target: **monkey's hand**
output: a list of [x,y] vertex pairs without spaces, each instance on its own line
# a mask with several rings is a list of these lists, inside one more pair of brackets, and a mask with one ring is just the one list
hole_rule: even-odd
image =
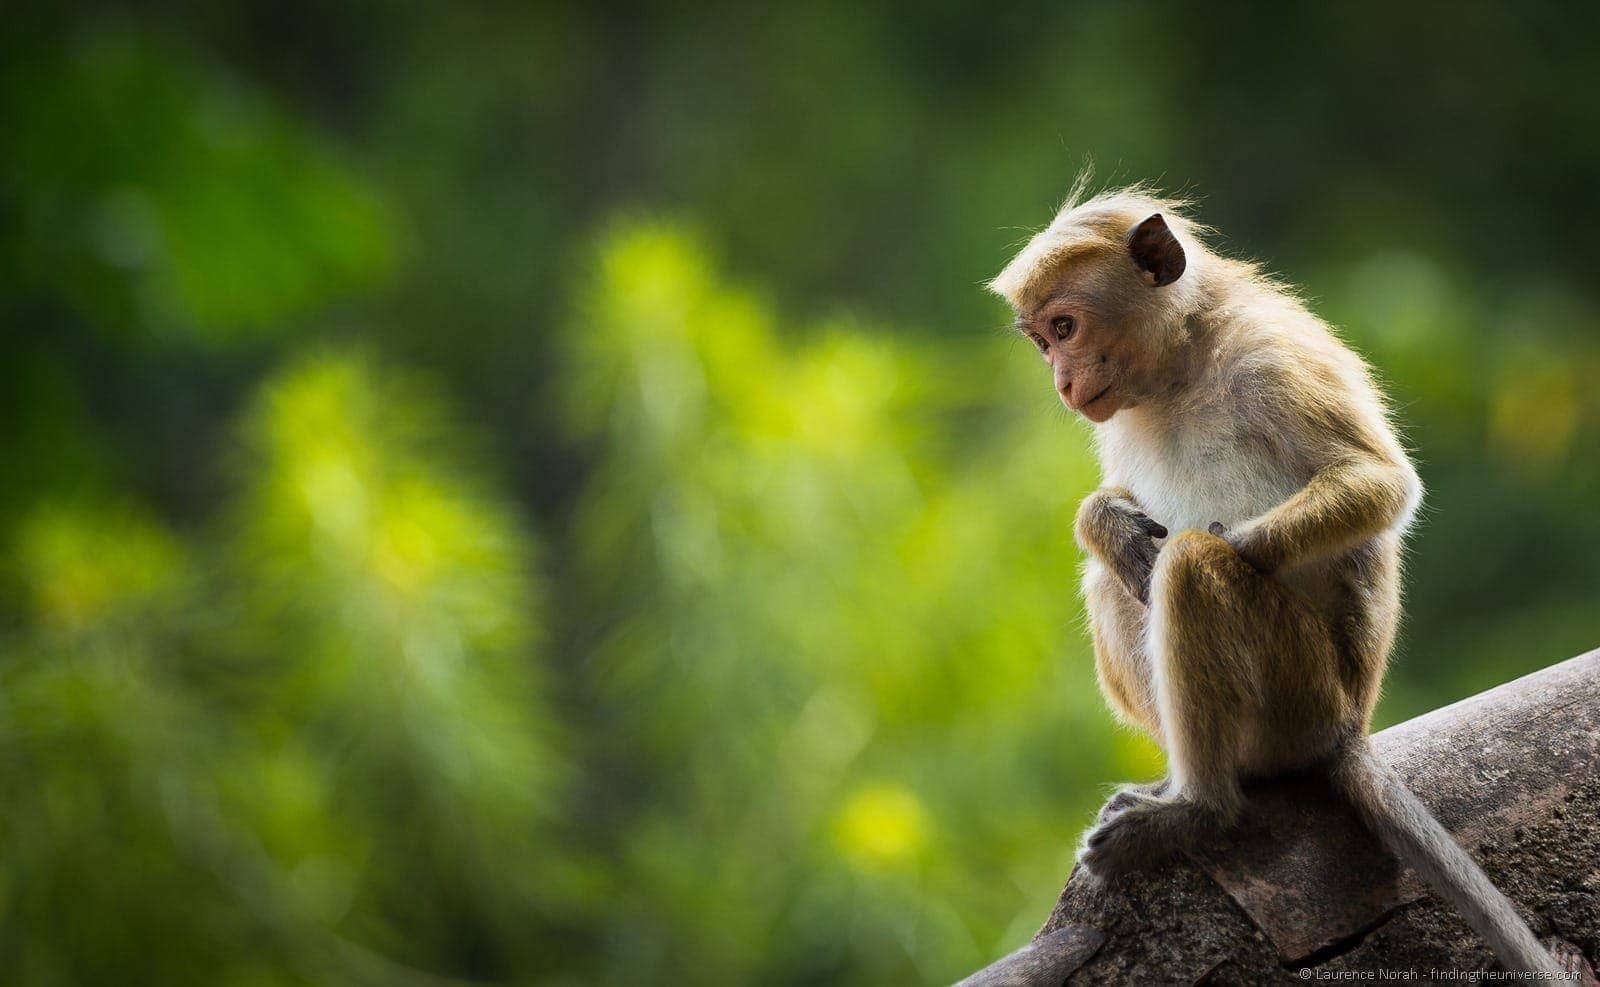
[[1159,550],[1154,540],[1168,536],[1167,528],[1149,517],[1126,490],[1119,488],[1101,488],[1085,499],[1078,512],[1075,528],[1079,543],[1110,568],[1127,590],[1143,604],[1148,604],[1151,574]]
[[1259,537],[1253,537],[1251,532],[1227,528],[1223,523],[1213,521],[1208,528],[1209,533],[1224,539],[1244,561],[1257,571],[1264,574],[1271,574],[1279,565],[1266,554]]

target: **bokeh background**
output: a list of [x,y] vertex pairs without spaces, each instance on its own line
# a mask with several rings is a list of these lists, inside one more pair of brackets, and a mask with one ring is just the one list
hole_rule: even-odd
[[1096,475],[1084,427],[1059,410],[1036,357],[981,286],[1092,158],[1103,183],[1143,179],[1193,196],[1226,245],[1295,280],[1389,381],[1430,492],[1410,563],[1410,614],[1380,719],[1391,723],[1600,643],[1600,438],[1596,53],[1600,7],[1474,4],[1304,8],[1157,4],[454,5],[162,2],[7,6],[0,92],[0,980],[20,984],[939,984],[1027,941],[1069,870],[1074,840],[1111,782],[1159,774],[1160,753],[1112,723],[1094,689],[1069,522]]

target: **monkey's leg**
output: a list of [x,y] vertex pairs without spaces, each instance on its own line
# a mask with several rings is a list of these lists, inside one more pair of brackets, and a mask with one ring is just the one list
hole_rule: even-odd
[[1223,539],[1197,530],[1177,535],[1161,552],[1153,581],[1148,646],[1163,743],[1171,771],[1170,785],[1160,792],[1125,789],[1106,806],[1101,823],[1088,833],[1079,859],[1093,875],[1102,879],[1161,860],[1236,819],[1242,798],[1238,781],[1243,767],[1261,768],[1260,750],[1281,747],[1292,756],[1331,741],[1337,730],[1321,726],[1344,715],[1324,620],[1288,588],[1257,573]]
[[1092,558],[1085,571],[1084,594],[1095,655],[1097,679],[1102,695],[1121,720],[1144,731],[1159,742],[1159,725],[1156,701],[1151,686],[1150,662],[1145,649],[1145,622],[1147,610],[1109,567]]
[[[1150,663],[1144,644],[1146,607],[1114,573],[1097,559],[1092,559],[1086,571],[1084,589],[1095,653],[1097,676],[1101,692],[1120,720],[1140,729],[1159,742],[1160,730],[1156,700],[1151,685]],[[1152,783],[1128,786],[1111,797],[1102,809],[1097,821],[1101,822],[1128,806],[1128,800],[1133,794],[1157,795],[1168,785],[1165,779]]]

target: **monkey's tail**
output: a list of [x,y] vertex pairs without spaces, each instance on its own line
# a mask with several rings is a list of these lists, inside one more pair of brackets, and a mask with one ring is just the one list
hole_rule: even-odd
[[1420,874],[1428,884],[1458,910],[1473,929],[1486,940],[1506,970],[1556,974],[1565,972],[1484,872],[1387,765],[1379,760],[1364,734],[1345,742],[1331,775],[1334,786],[1353,804],[1360,816],[1388,850]]

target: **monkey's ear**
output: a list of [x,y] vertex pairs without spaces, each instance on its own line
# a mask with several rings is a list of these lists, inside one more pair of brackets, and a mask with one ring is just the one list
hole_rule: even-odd
[[1160,287],[1173,283],[1182,275],[1186,267],[1186,256],[1183,248],[1160,213],[1155,213],[1138,224],[1129,235],[1129,251],[1136,265],[1150,276],[1154,287]]

